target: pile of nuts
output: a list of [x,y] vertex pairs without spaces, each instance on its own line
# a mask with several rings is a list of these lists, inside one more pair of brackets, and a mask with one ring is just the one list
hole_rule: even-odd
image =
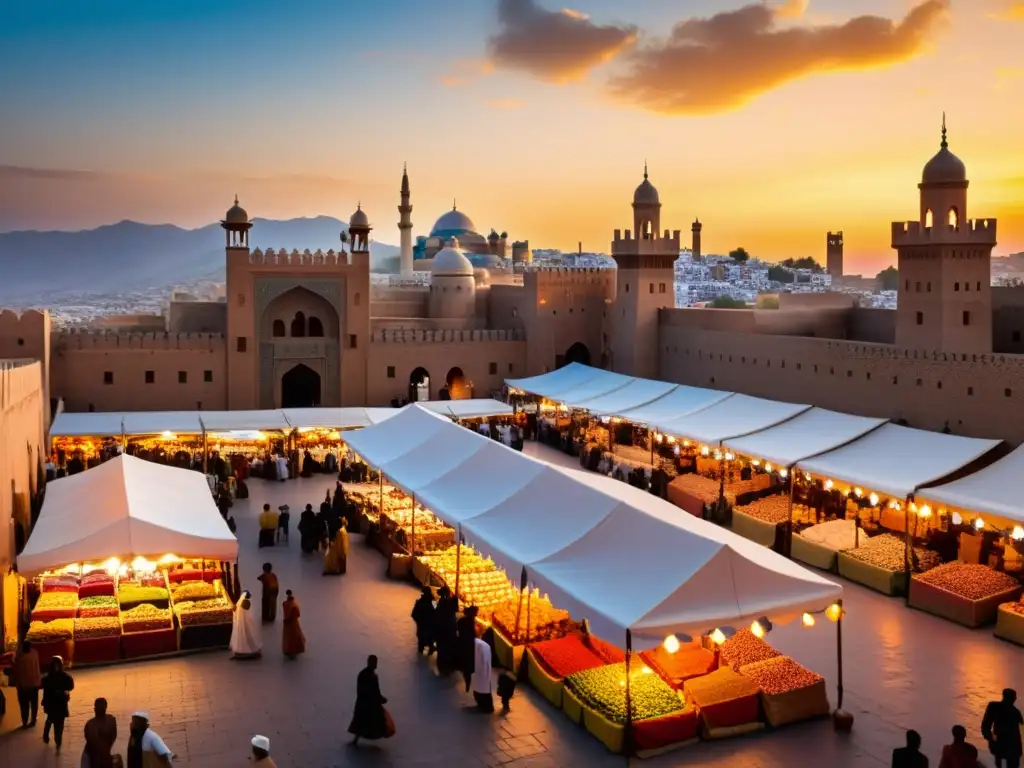
[[748,629],[741,629],[720,646],[720,658],[723,663],[737,668],[780,656],[781,654],[761,639],[757,637]]
[[980,564],[968,564],[954,561],[934,568],[915,578],[971,600],[981,600],[1017,587],[1018,583],[1013,577]]
[[739,670],[741,674],[755,682],[766,695],[777,695],[807,688],[816,684],[823,680],[821,676],[797,663],[788,657],[781,656],[776,658],[744,666]]
[[1020,615],[1024,615],[1024,602],[1020,601],[1014,602],[1001,604],[1000,608],[1004,608],[1012,612]]
[[691,473],[681,475],[672,482],[674,486],[697,498],[706,504],[716,503],[719,497],[720,485],[719,481],[696,474]]
[[776,494],[756,500],[748,505],[735,507],[736,511],[766,522],[775,524],[789,521],[789,499],[786,495]]
[[905,572],[905,542],[896,536],[891,534],[883,534],[867,539],[860,547],[844,550],[845,554],[874,566],[895,572]]

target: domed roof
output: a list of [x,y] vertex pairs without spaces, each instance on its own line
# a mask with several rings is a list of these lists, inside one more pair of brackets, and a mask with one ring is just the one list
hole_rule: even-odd
[[926,164],[923,170],[922,179],[923,184],[957,183],[967,181],[966,168],[964,163],[948,149],[945,121],[943,116],[942,137],[940,149]]
[[361,209],[361,202],[357,207],[357,211],[352,214],[349,221],[349,227],[370,227],[367,214]]
[[643,182],[636,188],[633,201],[633,205],[660,205],[660,199],[657,189],[649,182],[647,166],[645,162],[644,178]]
[[231,224],[245,224],[250,222],[246,210],[239,205],[237,194],[235,197],[234,205],[226,212],[224,222]]
[[477,231],[474,223],[467,215],[459,211],[453,204],[453,209],[442,215],[435,223],[430,236],[435,236],[456,235],[463,232],[476,233]]
[[472,277],[474,273],[473,265],[459,246],[457,239],[451,238],[444,248],[433,257],[432,276],[467,276]]

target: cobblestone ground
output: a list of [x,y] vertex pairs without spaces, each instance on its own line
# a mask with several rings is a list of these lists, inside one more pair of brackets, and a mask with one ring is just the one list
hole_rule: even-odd
[[[291,663],[280,655],[280,624],[264,630],[264,658],[234,663],[224,652],[74,671],[76,682],[62,755],[43,745],[38,731],[20,731],[0,738],[0,764],[17,768],[78,766],[83,742],[81,731],[95,697],[105,695],[125,734],[131,711],[149,710],[153,725],[178,755],[177,764],[199,768],[230,768],[247,764],[250,735],[261,733],[271,737],[273,757],[281,768],[377,767],[578,766],[601,768],[625,764],[523,684],[508,716],[483,716],[470,712],[471,699],[454,680],[438,679],[428,661],[416,657],[410,611],[417,592],[412,586],[386,579],[384,559],[355,536],[347,576],[322,578],[319,557],[302,558],[295,538],[288,547],[257,551],[256,516],[261,503],[290,504],[295,522],[304,503],[318,504],[332,480],[328,477],[282,483],[251,482],[251,499],[237,502],[233,511],[240,528],[242,585],[259,590],[254,579],[263,560],[272,560],[284,588],[292,588],[302,604],[308,654]],[[953,723],[964,723],[976,743],[981,743],[978,728],[985,703],[1008,684],[1024,691],[1024,652],[992,637],[991,630],[971,631],[908,608],[901,602],[846,584],[847,619],[844,623],[846,708],[857,715],[853,735],[834,735],[829,722],[808,723],[750,737],[693,746],[643,762],[653,768],[684,766],[776,768],[813,764],[839,768],[888,765],[892,747],[902,743],[904,728],[919,729],[934,766]],[[399,733],[389,741],[356,749],[347,746],[355,677],[370,652],[380,656],[382,688]],[[826,676],[835,703],[835,626],[822,620],[815,628],[779,627],[770,635],[773,645]]]

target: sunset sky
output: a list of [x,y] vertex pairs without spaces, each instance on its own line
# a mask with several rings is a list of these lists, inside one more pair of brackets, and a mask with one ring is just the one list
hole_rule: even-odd
[[398,193],[403,161],[409,161],[416,234],[425,234],[454,199],[484,233],[493,227],[539,247],[608,251],[612,230],[631,226],[630,199],[647,160],[663,204],[662,226],[687,230],[696,216],[704,223],[704,251],[725,252],[739,245],[766,259],[811,255],[823,261],[826,230],[845,230],[848,270],[873,273],[895,259],[888,243],[890,221],[914,217],[921,167],[938,148],[942,111],[947,113],[951,149],[966,162],[971,183],[969,216],[999,217],[999,254],[1024,250],[1024,0],[572,0],[571,11],[546,0],[293,0],[286,2],[203,0],[38,0],[7,5],[0,14],[0,229],[80,229],[125,219],[197,227],[220,218],[236,192],[252,216],[280,218],[325,214],[346,218],[361,200],[383,242],[397,243]]

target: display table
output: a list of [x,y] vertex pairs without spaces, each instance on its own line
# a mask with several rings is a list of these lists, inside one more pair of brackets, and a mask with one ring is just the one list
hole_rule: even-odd
[[122,646],[124,657],[130,659],[167,654],[177,652],[178,648],[178,639],[176,631],[173,626],[169,626],[165,629],[154,630],[139,632],[127,632],[122,635]]
[[32,648],[38,653],[40,669],[45,670],[54,656],[60,656],[69,666],[73,661],[75,644],[73,639],[58,640],[49,642],[42,642],[32,641]]
[[972,600],[933,584],[921,580],[916,576],[910,580],[909,601],[910,606],[972,628],[996,622],[999,605],[1009,602],[1014,602],[1020,597],[1022,590],[1018,587],[978,600]]
[[119,660],[121,656],[121,634],[104,637],[100,637],[74,640],[74,653],[73,664],[77,667],[82,665],[113,662]]
[[624,744],[625,726],[611,721],[589,707],[583,706],[583,724],[587,731],[603,743],[610,752],[617,754],[622,754]]
[[798,534],[794,534],[791,543],[791,555],[792,559],[826,571],[835,572],[837,568],[837,551],[823,545],[811,541]]
[[837,557],[838,571],[841,576],[855,582],[869,587],[889,596],[906,594],[907,586],[907,572],[892,571],[869,564],[844,552],[838,552]]
[[562,681],[551,676],[537,659],[532,649],[527,649],[526,653],[527,665],[527,677],[532,686],[556,707],[562,707],[563,689]]
[[734,509],[732,515],[732,523],[731,530],[742,537],[768,548],[774,548],[780,523],[772,523],[756,518]]
[[696,706],[707,733],[713,737],[722,729],[741,728],[759,722],[759,686],[728,667],[722,667],[709,675],[687,681],[683,688],[686,701]]
[[661,717],[633,722],[633,744],[635,753],[642,758],[650,757],[691,743],[698,737],[699,717],[695,707],[690,706],[681,712],[665,715]]
[[[671,503],[698,518],[704,518],[705,499],[700,495],[687,488],[685,484],[678,482],[683,478],[693,476],[681,475],[667,486],[667,500]],[[713,504],[715,500],[711,499],[708,504]]]
[[1019,613],[1010,609],[1007,605],[1002,605],[998,607],[996,628],[994,633],[996,637],[1024,646],[1024,614]]
[[568,688],[563,688],[562,697],[562,709],[570,720],[577,725],[582,724],[583,718],[583,710],[585,706],[581,700]]
[[525,645],[515,645],[496,627],[492,626],[494,641],[495,654],[498,665],[506,669],[516,672],[520,669],[525,650]]
[[760,686],[759,680],[766,681],[763,685],[774,685],[774,681],[787,679],[786,668],[797,670],[811,678],[802,686],[787,690],[781,685],[774,688],[771,694],[762,687],[760,691],[761,704],[766,720],[771,726],[776,727],[828,715],[830,708],[824,678],[809,672],[787,657],[778,657],[771,659],[746,665],[740,668],[740,674],[750,678]]

